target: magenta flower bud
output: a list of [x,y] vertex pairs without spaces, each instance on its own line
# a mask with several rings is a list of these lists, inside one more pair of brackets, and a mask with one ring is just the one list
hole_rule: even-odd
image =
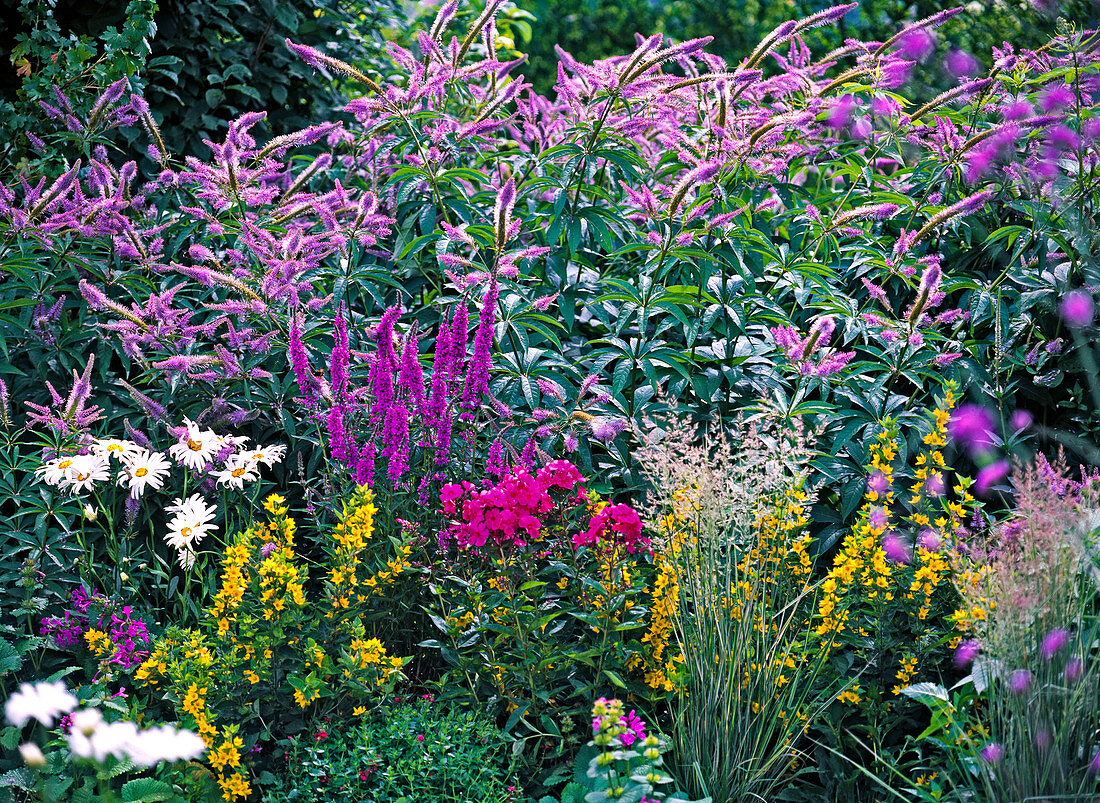
[[980,66],[976,58],[967,52],[960,49],[952,49],[945,58],[944,65],[948,72],[956,78],[969,78],[976,74],[979,70]]
[[1030,428],[1034,420],[1032,414],[1023,409],[1014,411],[1011,421],[1012,430],[1018,433],[1026,430]]
[[1041,730],[1036,733],[1034,741],[1037,748],[1044,751],[1050,747],[1053,742],[1053,739],[1049,731],[1045,730]]
[[911,560],[911,554],[908,546],[902,538],[895,533],[889,533],[882,540],[882,547],[888,559],[895,563],[902,564],[908,564]]
[[935,48],[935,40],[932,34],[924,28],[917,28],[903,34],[897,42],[897,52],[902,58],[919,61],[931,53]]
[[868,478],[867,485],[868,489],[880,495],[886,493],[890,487],[890,483],[882,472],[876,472]]
[[929,552],[938,552],[941,548],[943,544],[942,539],[937,533],[929,529],[925,529],[921,534],[918,541],[920,547]]
[[971,453],[986,451],[995,444],[993,416],[988,410],[977,405],[964,405],[954,413],[949,424],[949,432],[952,438],[966,447]]
[[954,662],[957,668],[962,668],[971,664],[980,651],[980,643],[976,640],[968,640],[959,644],[954,657]]
[[1008,680],[1008,687],[1013,694],[1019,695],[1024,693],[1030,686],[1032,679],[1032,673],[1026,669],[1019,669],[1012,672]]
[[1083,672],[1084,666],[1082,659],[1078,657],[1073,657],[1067,663],[1064,672],[1065,679],[1069,682],[1074,682],[1079,679]]
[[945,492],[945,482],[942,473],[938,472],[934,472],[928,476],[925,485],[926,490],[929,495],[935,497],[942,496]]
[[1048,661],[1068,643],[1069,637],[1069,632],[1065,629],[1060,628],[1051,631],[1045,636],[1042,642],[1040,651],[1043,659]]
[[980,751],[981,758],[988,763],[995,764],[1000,761],[1004,754],[1004,749],[1000,744],[991,742],[983,747]]
[[1088,772],[1093,775],[1100,774],[1100,749],[1094,755],[1089,765]]
[[868,523],[873,529],[878,530],[885,529],[888,523],[888,517],[884,508],[880,507],[873,508],[868,516]]
[[1091,294],[1078,290],[1070,293],[1065,296],[1061,304],[1061,315],[1068,326],[1075,328],[1082,328],[1092,323],[1094,315],[1094,306]]
[[975,488],[979,495],[986,496],[994,485],[995,485],[1007,476],[1010,470],[1010,463],[1006,460],[1000,460],[982,468],[978,473],[975,483]]

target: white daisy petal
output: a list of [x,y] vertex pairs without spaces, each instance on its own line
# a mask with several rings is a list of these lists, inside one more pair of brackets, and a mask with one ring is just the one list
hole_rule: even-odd
[[147,486],[155,490],[160,490],[171,468],[171,464],[162,453],[142,450],[125,461],[126,473],[119,477],[118,484],[127,483],[130,490],[130,496],[135,499],[142,496]]

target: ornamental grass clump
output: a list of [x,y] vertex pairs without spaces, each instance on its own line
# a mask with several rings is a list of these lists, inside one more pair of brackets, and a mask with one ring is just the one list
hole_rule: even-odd
[[972,637],[959,646],[958,664],[972,664],[971,682],[982,701],[968,712],[969,719],[952,711],[967,727],[959,728],[954,782],[982,800],[1096,799],[1100,769],[1100,665],[1096,651],[1100,628],[1095,612],[1098,596],[1095,534],[1099,518],[1095,477],[1087,474],[1079,484],[1068,479],[1063,463],[1051,464],[1041,457],[1014,472],[1015,510],[986,539],[959,547],[956,583],[963,602],[958,619]]
[[801,426],[770,422],[744,425],[734,434],[712,429],[700,442],[687,424],[672,420],[665,431],[649,434],[641,459],[654,485],[650,507],[662,534],[664,554],[676,581],[678,603],[668,614],[683,666],[674,705],[675,772],[690,793],[720,801],[767,798],[793,775],[800,753],[797,742],[826,701],[817,684],[824,652],[812,649],[815,637],[809,537],[804,531],[809,500],[805,484],[811,451]]

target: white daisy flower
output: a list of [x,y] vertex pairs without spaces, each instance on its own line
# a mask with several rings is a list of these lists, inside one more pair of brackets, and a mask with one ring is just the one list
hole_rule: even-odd
[[194,565],[196,558],[196,554],[193,548],[180,548],[177,553],[177,559],[181,566],[185,570],[190,570]]
[[104,722],[100,716],[100,721],[89,731],[73,727],[67,738],[70,750],[76,756],[94,761],[101,764],[105,762],[108,755],[120,759],[129,755],[131,745],[138,739],[138,729],[135,723],[131,721]]
[[17,691],[9,697],[5,705],[5,715],[8,721],[17,728],[22,728],[31,718],[36,719],[47,727],[52,727],[55,719],[61,715],[71,712],[78,705],[78,701],[67,689],[63,681],[56,682],[22,683]]
[[217,473],[217,484],[241,489],[246,481],[250,482],[258,479],[258,464],[253,461],[245,461],[241,455],[237,455],[230,459],[223,469]]
[[127,483],[130,490],[130,496],[135,499],[142,496],[147,486],[155,490],[160,490],[171,468],[171,464],[162,453],[141,450],[126,460],[125,465],[127,469],[126,473],[119,476],[119,484]]
[[127,756],[139,767],[152,767],[162,761],[172,762],[198,758],[206,749],[203,739],[193,731],[175,728],[169,724],[139,731],[135,740],[128,745]]
[[286,445],[273,445],[271,446],[262,446],[256,449],[240,452],[237,456],[242,460],[258,462],[270,467],[277,463],[282,461],[285,455],[286,449]]
[[187,432],[185,439],[169,448],[169,453],[174,460],[193,470],[199,470],[211,461],[224,444],[223,439],[211,430],[200,429],[197,424],[185,418],[184,422]]
[[102,457],[113,458],[123,463],[129,457],[142,450],[134,441],[119,439],[96,439],[92,447],[92,453]]
[[64,456],[48,461],[35,470],[35,473],[41,481],[43,481],[52,486],[56,486],[67,480],[69,474],[69,470],[72,466],[74,457],[70,456]]
[[75,494],[90,488],[97,482],[109,480],[109,465],[108,458],[95,455],[78,455],[71,458],[71,464],[67,469],[67,476],[59,483],[62,487],[67,485]]
[[217,515],[217,508],[206,504],[201,495],[195,494],[185,500],[178,500],[167,509],[176,514],[168,524],[169,532],[165,539],[169,545],[180,550],[192,550],[195,545],[217,528],[212,519]]

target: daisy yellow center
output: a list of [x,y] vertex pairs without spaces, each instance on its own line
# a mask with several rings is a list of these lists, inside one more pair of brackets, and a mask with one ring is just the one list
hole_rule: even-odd
[[181,531],[181,535],[185,537],[190,537],[192,534],[192,528],[184,526]]
[[66,469],[72,465],[72,460],[63,460],[57,467],[61,469]]
[[107,446],[107,451],[115,451],[122,452],[123,450],[122,446],[117,444],[112,444]]
[[78,472],[77,476],[77,480],[80,482],[87,480],[90,475],[91,474],[86,474],[80,473]]
[[187,446],[193,451],[201,451],[203,445],[201,441],[197,441],[193,439],[189,439],[187,442]]
[[258,461],[262,459],[263,459],[263,454],[255,454],[251,456],[252,459]]
[[240,477],[245,473],[247,469],[243,467],[236,468],[231,473],[233,477]]
[[135,477],[144,477],[149,473],[147,468],[143,467],[139,467],[135,472]]

